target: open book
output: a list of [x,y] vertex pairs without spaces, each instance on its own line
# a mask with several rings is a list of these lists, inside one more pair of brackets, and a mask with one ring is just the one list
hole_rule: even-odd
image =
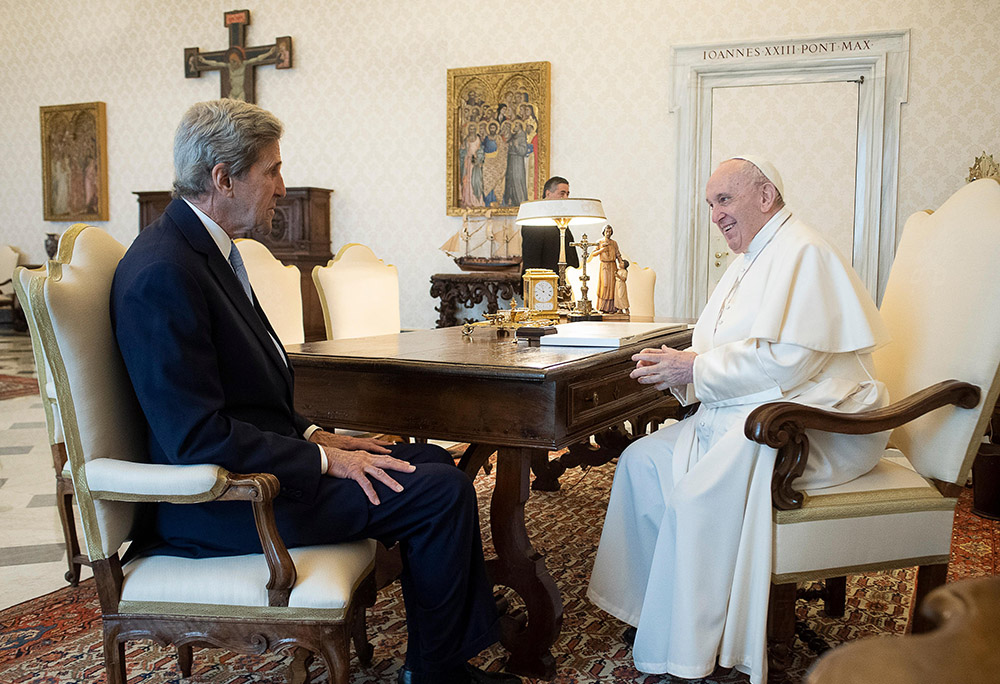
[[615,348],[658,336],[668,332],[686,329],[690,326],[666,323],[611,321],[581,321],[557,325],[555,334],[545,335],[540,339],[541,346],[574,346]]

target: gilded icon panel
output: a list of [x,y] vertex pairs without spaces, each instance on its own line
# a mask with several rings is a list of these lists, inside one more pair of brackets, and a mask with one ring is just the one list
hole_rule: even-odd
[[549,168],[550,62],[534,62],[448,70],[447,175],[447,213],[451,216],[469,214],[516,215],[520,202],[540,199]]
[[43,189],[43,219],[53,221],[105,221],[109,219],[106,125],[105,102],[92,102],[79,104],[40,107]]

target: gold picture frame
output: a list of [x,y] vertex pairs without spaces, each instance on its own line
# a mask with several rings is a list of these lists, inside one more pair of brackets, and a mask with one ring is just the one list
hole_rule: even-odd
[[[516,215],[521,201],[541,199],[542,188],[549,172],[550,62],[525,63],[454,69],[448,69],[447,77],[447,215],[483,215],[489,210],[494,215]],[[508,164],[508,160],[523,160],[524,170]]]
[[49,221],[107,221],[109,216],[106,123],[106,107],[104,101],[77,104],[40,107],[43,197],[43,219]]

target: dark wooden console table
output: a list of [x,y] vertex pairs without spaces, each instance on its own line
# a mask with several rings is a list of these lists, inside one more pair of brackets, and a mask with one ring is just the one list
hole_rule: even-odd
[[641,386],[627,376],[635,365],[630,356],[646,346],[688,347],[692,332],[686,328],[615,349],[538,346],[498,339],[494,332],[483,327],[467,338],[458,327],[293,345],[287,349],[295,370],[295,408],[317,425],[467,442],[472,445],[462,463],[473,478],[493,451],[497,453],[497,475],[489,513],[496,558],[488,560],[493,580],[519,594],[529,617],[526,623],[509,614],[501,619],[501,642],[511,653],[506,669],[529,676],[550,679],[555,675],[555,661],[550,650],[561,629],[562,599],[541,555],[531,545],[523,510],[530,493],[529,476],[533,462],[548,460],[548,452],[577,444],[626,420],[637,420],[641,414],[671,405],[674,398],[649,386]]
[[488,313],[495,313],[498,309],[499,301],[510,301],[515,295],[520,296],[522,289],[520,273],[492,272],[483,271],[439,274],[431,275],[430,295],[441,300],[440,306],[434,309],[440,313],[437,323],[438,328],[455,326],[461,323],[473,322],[474,319],[457,320],[458,306],[472,307],[486,300]]
[[[286,196],[278,200],[271,231],[266,234],[256,229],[234,237],[255,239],[267,246],[274,256],[285,265],[294,265],[300,269],[305,339],[309,341],[325,339],[325,327],[321,305],[312,278],[312,270],[317,265],[324,265],[332,258],[330,196],[333,190],[311,187],[286,188]],[[139,198],[139,231],[161,215],[170,201],[172,195],[167,191],[134,192]]]

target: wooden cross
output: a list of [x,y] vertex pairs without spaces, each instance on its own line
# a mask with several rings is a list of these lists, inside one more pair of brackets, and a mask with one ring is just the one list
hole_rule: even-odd
[[224,12],[224,25],[229,29],[229,47],[224,50],[201,53],[197,47],[184,49],[185,78],[199,78],[202,72],[216,70],[221,72],[221,96],[255,103],[255,68],[260,65],[274,64],[276,69],[287,69],[292,67],[292,38],[288,36],[278,37],[272,45],[246,47],[246,28],[250,23],[250,11],[245,9]]

